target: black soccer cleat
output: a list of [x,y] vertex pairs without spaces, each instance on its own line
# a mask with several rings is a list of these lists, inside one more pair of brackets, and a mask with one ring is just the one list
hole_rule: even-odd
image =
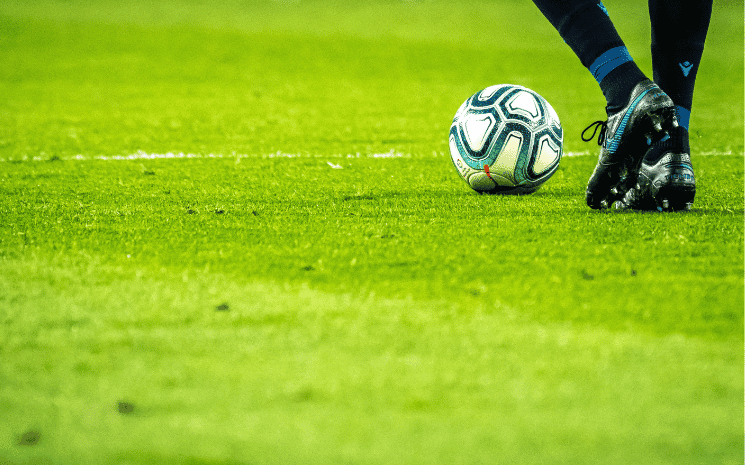
[[690,157],[690,151],[687,131],[682,127],[677,127],[670,130],[669,137],[651,146],[642,160],[639,169],[636,185],[628,190],[623,198],[614,204],[614,208],[623,210],[627,209],[667,211],[689,211],[692,205],[696,194],[695,177]]
[[[614,201],[622,199],[629,187],[635,185],[639,164],[649,145],[661,140],[667,132],[678,125],[674,102],[654,83],[647,79],[637,84],[631,92],[627,105],[616,111],[607,110],[609,120],[595,122],[583,131],[582,138],[586,141],[592,140],[599,128],[598,143],[601,147],[598,164],[588,182],[586,193],[586,204],[594,209],[608,208]],[[585,132],[594,127],[594,132],[589,138],[585,138]]]

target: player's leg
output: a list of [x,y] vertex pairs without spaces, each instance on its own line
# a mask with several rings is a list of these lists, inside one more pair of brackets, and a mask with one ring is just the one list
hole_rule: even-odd
[[639,169],[638,187],[628,193],[619,207],[667,210],[689,210],[695,196],[695,179],[690,158],[688,131],[696,77],[703,52],[712,10],[712,0],[687,0],[681,1],[659,0],[648,0],[652,31],[651,49],[655,82],[671,97],[676,106],[679,117],[680,127],[670,131],[670,137],[652,145],[644,157]]
[[712,0],[683,0],[679,1],[663,0],[649,0],[649,11],[651,22],[651,44],[654,80],[674,101],[679,112],[680,125],[688,130],[696,77],[703,52],[712,12]]
[[534,0],[535,4],[554,27],[584,65],[598,82],[610,108],[617,109],[625,105],[627,98],[634,86],[646,78],[631,57],[624,43],[615,28],[603,4],[596,0]]
[[599,0],[533,0],[537,6],[596,79],[607,101],[608,122],[597,122],[601,130],[598,140],[602,146],[598,164],[588,183],[586,194],[587,204],[593,208],[601,208],[613,201],[624,173],[632,166],[636,167],[646,150],[646,140],[656,141],[664,136],[664,132],[675,124],[674,107],[669,97],[642,73],[634,62],[614,26],[605,7]]

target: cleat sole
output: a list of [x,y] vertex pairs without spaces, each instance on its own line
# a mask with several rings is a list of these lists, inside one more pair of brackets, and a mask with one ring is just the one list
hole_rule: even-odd
[[695,197],[695,187],[688,185],[681,186],[671,185],[667,185],[661,187],[656,193],[652,192],[658,210],[663,212],[690,211]]

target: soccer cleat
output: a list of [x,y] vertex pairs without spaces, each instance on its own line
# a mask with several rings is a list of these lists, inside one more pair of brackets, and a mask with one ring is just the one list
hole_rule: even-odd
[[[586,141],[592,140],[599,129],[598,143],[601,147],[598,164],[588,182],[586,193],[586,204],[594,209],[608,208],[617,200],[621,199],[631,186],[635,185],[638,166],[648,146],[662,139],[669,130],[678,125],[674,102],[653,82],[647,79],[637,84],[631,92],[627,105],[616,111],[608,111],[608,118],[606,122],[601,121],[595,122],[583,131],[582,138]],[[585,138],[585,133],[594,127],[593,133],[589,138]]]
[[642,160],[639,169],[636,185],[627,191],[623,198],[614,204],[614,208],[622,210],[628,209],[670,211],[689,211],[695,198],[695,177],[690,158],[690,151],[687,131],[682,127],[677,127],[670,130],[669,137],[653,145],[649,149]]

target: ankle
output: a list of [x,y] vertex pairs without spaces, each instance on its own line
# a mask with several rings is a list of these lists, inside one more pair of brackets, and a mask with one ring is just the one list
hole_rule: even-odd
[[600,83],[601,90],[602,90],[607,102],[606,112],[609,114],[615,113],[627,105],[630,96],[633,90],[639,83],[648,79],[633,61],[629,61],[619,66],[609,73],[605,77]]

